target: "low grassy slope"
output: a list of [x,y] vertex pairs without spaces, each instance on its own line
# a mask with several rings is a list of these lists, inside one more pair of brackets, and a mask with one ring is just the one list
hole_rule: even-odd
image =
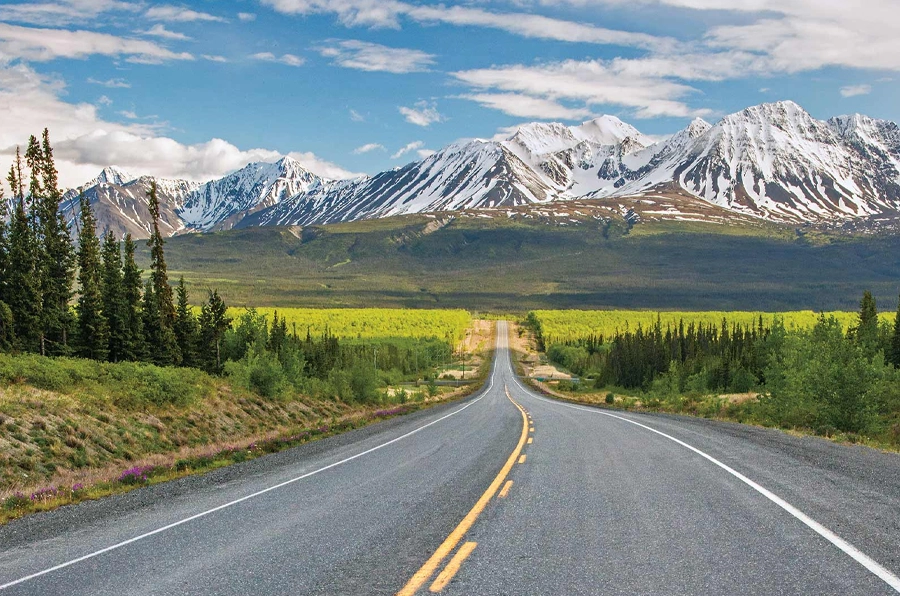
[[169,239],[166,249],[171,271],[184,274],[198,300],[205,288],[218,288],[230,305],[341,307],[378,306],[428,308],[451,308],[503,312],[545,308],[604,308],[777,311],[796,310],[856,310],[863,288],[872,290],[883,309],[893,310],[900,284],[900,238],[887,236],[841,236],[762,224],[729,226],[691,222],[654,221],[633,226],[619,219],[608,222],[591,218],[538,219],[494,213],[491,218],[474,215],[433,218],[413,216],[309,228],[257,228]]

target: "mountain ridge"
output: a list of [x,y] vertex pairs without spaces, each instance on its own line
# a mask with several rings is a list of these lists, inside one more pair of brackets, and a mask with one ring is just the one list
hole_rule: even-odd
[[[669,190],[685,193],[734,213],[779,222],[833,226],[845,222],[900,220],[900,128],[896,123],[856,114],[817,120],[791,100],[748,107],[711,124],[698,118],[672,136],[656,141],[614,116],[603,116],[575,126],[543,121],[524,124],[503,140],[460,140],[419,161],[372,176],[333,181],[316,175],[288,156],[274,163],[252,163],[224,177],[203,184],[158,179],[166,235],[264,225],[304,225],[334,223],[415,213],[544,205],[558,201],[628,197]],[[143,236],[149,228],[144,193],[153,178],[133,176],[110,166],[87,185],[66,194],[71,217],[82,189],[100,213],[98,229]]]

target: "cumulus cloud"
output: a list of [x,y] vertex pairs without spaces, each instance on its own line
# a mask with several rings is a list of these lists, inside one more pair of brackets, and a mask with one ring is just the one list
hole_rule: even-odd
[[[4,124],[0,129],[0,163],[10,163],[17,145],[23,144],[31,134],[38,134],[45,127],[49,127],[60,174],[61,184],[68,187],[77,186],[94,177],[104,166],[115,165],[138,174],[203,181],[219,177],[254,161],[274,161],[284,156],[279,152],[263,148],[241,149],[223,139],[212,139],[203,143],[185,144],[158,134],[154,125],[137,122],[121,124],[100,119],[96,106],[86,103],[69,103],[63,100],[65,85],[58,79],[41,75],[25,64],[0,66],[0,113],[4,113]],[[358,175],[348,171],[311,153],[291,153],[306,167],[317,174],[332,178],[354,177]]]
[[255,13],[239,12],[238,15],[238,19],[243,22],[251,22],[256,20],[257,16]]
[[176,53],[150,41],[125,38],[91,31],[24,27],[0,23],[0,58],[8,60],[18,58],[31,61],[47,61],[59,58],[85,58],[92,55],[102,55],[118,57],[125,57],[127,61],[145,63],[157,63],[169,60],[192,60],[193,56],[188,53]]
[[427,127],[434,123],[441,122],[445,119],[443,115],[438,112],[435,104],[425,101],[420,101],[415,104],[415,107],[398,107],[399,112],[403,115],[407,122],[423,127]]
[[872,90],[871,85],[865,84],[861,84],[859,85],[853,85],[841,87],[840,92],[841,96],[846,98],[870,94]]
[[295,67],[301,66],[305,63],[305,59],[291,54],[284,54],[279,57],[270,52],[262,52],[249,56],[253,59],[268,62],[279,63]]
[[172,22],[190,22],[201,21],[226,23],[227,19],[207,13],[196,11],[186,7],[170,5],[160,5],[151,7],[145,12],[145,16],[152,20]]
[[376,150],[381,151],[385,151],[386,149],[382,144],[375,143],[371,143],[358,147],[352,152],[357,155],[369,153]]
[[373,43],[355,40],[332,40],[317,49],[322,56],[331,58],[335,64],[343,67],[366,71],[378,71],[395,73],[399,74],[426,71],[430,65],[434,64],[434,56],[420,50],[401,48],[395,48]]

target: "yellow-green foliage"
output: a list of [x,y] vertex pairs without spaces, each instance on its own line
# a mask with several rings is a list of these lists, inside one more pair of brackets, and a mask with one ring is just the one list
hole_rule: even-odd
[[[535,310],[528,315],[540,323],[540,329],[545,345],[577,341],[591,336],[609,338],[627,329],[634,330],[640,325],[645,329],[653,325],[659,317],[664,330],[667,325],[674,327],[683,319],[685,326],[691,323],[720,325],[724,317],[729,324],[756,325],[761,315],[765,326],[770,326],[776,316],[780,318],[788,329],[795,328],[799,329],[812,328],[821,314],[811,311],[793,311],[777,313],[767,313],[742,311],[666,312],[612,310],[596,311],[566,310]],[[835,311],[824,314],[838,318],[845,330],[857,324],[858,316],[856,312]],[[881,320],[893,320],[894,313],[881,313]]]
[[[424,338],[433,337],[443,340],[449,338],[455,342],[463,338],[466,330],[471,324],[471,314],[462,310],[387,309],[323,309],[301,308],[275,308],[263,307],[255,309],[271,321],[276,310],[280,318],[286,318],[289,333],[295,324],[298,335],[305,336],[308,328],[313,337],[321,336],[327,328],[331,334],[339,338],[362,339],[385,338]],[[230,317],[237,318],[245,309],[232,308],[227,312]]]

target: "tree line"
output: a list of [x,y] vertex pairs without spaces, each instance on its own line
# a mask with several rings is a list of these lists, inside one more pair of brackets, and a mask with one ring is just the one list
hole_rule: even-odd
[[130,233],[120,242],[110,230],[98,238],[97,221],[85,194],[79,195],[75,240],[65,218],[49,134],[45,128],[41,140],[31,136],[23,158],[19,149],[7,176],[12,193],[11,201],[0,196],[0,352],[34,353],[46,356],[71,356],[110,362],[145,362],[157,365],[199,368],[213,374],[226,374],[258,393],[270,397],[298,392],[341,399],[378,400],[376,387],[431,375],[434,368],[451,359],[451,343],[434,338],[365,339],[340,341],[326,328],[319,337],[312,337],[308,327],[305,336],[275,311],[272,321],[250,309],[233,322],[219,293],[211,289],[198,315],[190,303],[183,276],[173,288],[168,276],[156,183],[151,182],[147,197],[152,224],[148,241],[150,268],[147,277],[135,262],[136,244]]
[[159,228],[160,209],[155,182],[151,183],[148,200],[153,225],[148,243],[151,257],[150,273],[146,282],[135,261],[136,243],[129,233],[121,244],[111,231],[98,238],[97,223],[89,202],[83,194],[79,197],[76,244],[62,210],[62,195],[47,128],[40,139],[31,135],[23,157],[20,147],[6,177],[13,194],[9,201],[0,195],[0,349],[10,352],[30,352],[48,356],[75,356],[104,361],[142,361],[164,366],[192,366],[218,373],[224,368],[219,352],[222,337],[230,325],[224,303],[216,291],[211,290],[198,318],[189,304],[183,277],[175,288],[170,286],[164,252],[164,240]]
[[758,392],[759,398],[732,407],[737,417],[761,423],[810,428],[826,434],[836,431],[882,436],[900,445],[900,304],[893,322],[879,321],[876,303],[870,292],[864,292],[855,325],[846,330],[834,316],[821,315],[811,329],[788,329],[778,317],[767,327],[761,317],[754,326],[723,322],[719,325],[684,323],[663,328],[658,320],[652,327],[619,332],[612,337],[592,336],[548,346],[548,359],[583,377],[580,385],[601,389],[618,388],[640,394],[645,404],[663,404],[679,411],[707,395]]

